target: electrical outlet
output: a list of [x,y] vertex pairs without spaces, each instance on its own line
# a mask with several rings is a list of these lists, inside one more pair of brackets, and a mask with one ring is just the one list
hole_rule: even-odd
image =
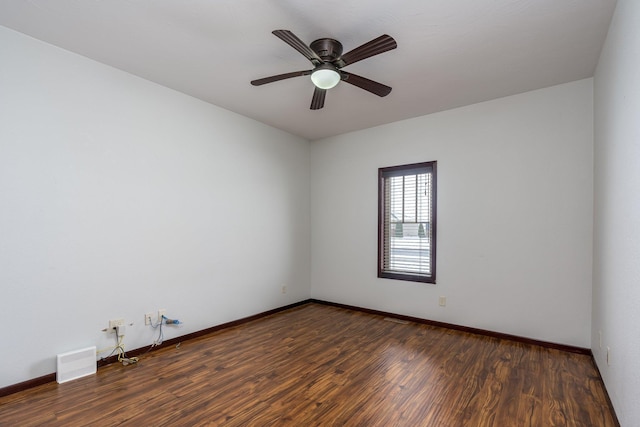
[[166,315],[166,309],[158,309],[158,316],[157,320],[159,323],[162,322],[162,317]]
[[152,323],[152,318],[153,314],[151,313],[146,313],[145,316],[145,325],[151,325]]
[[287,287],[286,285],[282,285],[281,290],[282,294],[286,294],[287,292]]
[[108,331],[111,333],[115,332],[115,328],[120,326],[124,326],[125,322],[124,319],[112,319],[114,320],[109,320],[109,327]]
[[446,307],[446,296],[440,296],[439,299],[439,305],[444,307],[445,305]]

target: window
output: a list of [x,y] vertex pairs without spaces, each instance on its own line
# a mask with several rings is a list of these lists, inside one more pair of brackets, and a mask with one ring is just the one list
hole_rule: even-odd
[[378,277],[432,283],[436,282],[436,161],[413,164],[379,169],[379,202]]

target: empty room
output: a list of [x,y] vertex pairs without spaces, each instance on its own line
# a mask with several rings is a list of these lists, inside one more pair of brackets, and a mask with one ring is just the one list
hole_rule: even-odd
[[0,373],[0,426],[218,425],[223,426],[640,426],[640,197],[640,3],[636,0],[355,0],[351,1],[1,0],[0,11],[0,312],[3,320]]

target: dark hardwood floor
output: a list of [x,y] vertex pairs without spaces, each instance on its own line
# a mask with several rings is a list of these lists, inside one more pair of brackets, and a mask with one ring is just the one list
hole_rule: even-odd
[[616,426],[601,380],[589,356],[420,324],[391,322],[380,316],[312,303],[143,355],[138,364],[126,366],[115,364],[101,368],[96,375],[63,384],[52,383],[0,398],[0,426],[201,426],[447,426]]

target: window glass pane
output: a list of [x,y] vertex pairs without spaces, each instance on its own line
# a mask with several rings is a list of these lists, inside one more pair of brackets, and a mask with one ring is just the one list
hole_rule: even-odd
[[417,179],[417,175],[404,176],[404,215],[403,222],[416,222],[416,200],[417,194],[416,189]]
[[429,222],[430,216],[430,199],[429,195],[430,187],[430,178],[431,174],[421,174],[417,176],[418,178],[418,192],[419,192],[417,221],[421,223]]
[[403,221],[403,201],[402,192],[404,177],[400,176],[398,177],[393,177],[388,179],[389,183],[388,182],[390,194],[389,198],[390,208],[390,220],[392,223],[399,222]]

